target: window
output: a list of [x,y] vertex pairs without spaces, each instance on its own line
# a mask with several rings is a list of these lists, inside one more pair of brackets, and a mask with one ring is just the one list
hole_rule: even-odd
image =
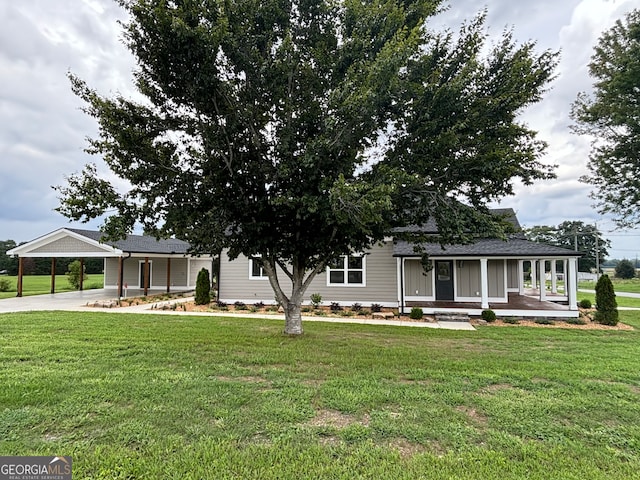
[[260,261],[260,257],[250,257],[249,268],[249,279],[266,279],[268,278],[262,266]]
[[339,257],[330,262],[327,268],[327,285],[333,285],[360,286],[365,286],[365,262],[365,257],[360,255],[348,255]]

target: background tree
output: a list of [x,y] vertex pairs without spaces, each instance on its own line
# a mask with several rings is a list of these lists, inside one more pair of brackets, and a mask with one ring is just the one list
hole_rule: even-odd
[[99,138],[91,140],[88,152],[102,155],[112,172],[132,186],[128,192],[118,191],[90,165],[58,189],[61,198],[60,212],[75,220],[89,220],[109,211],[118,212],[105,219],[105,235],[118,239],[140,222],[148,232],[189,240],[195,253],[227,250],[230,257],[258,255],[279,303],[285,308],[285,333],[302,334],[300,307],[311,280],[338,256],[367,250],[397,226],[423,223],[431,216],[439,223],[442,243],[470,241],[476,235],[505,235],[506,223],[488,214],[487,203],[512,193],[515,178],[527,183],[552,176],[552,169],[538,162],[546,146],[517,117],[524,107],[539,100],[552,76],[558,55],[548,51],[536,55],[533,41],[517,46],[508,32],[493,48],[485,48],[484,14],[464,26],[458,35],[430,32],[425,21],[438,10],[440,2],[415,0],[327,1],[244,0],[232,2],[195,2],[184,0],[120,0],[131,16],[125,28],[126,44],[139,61],[134,84],[147,101],[139,104],[123,97],[105,98],[71,75],[73,91],[87,102],[87,112],[99,121]]
[[78,259],[68,264],[68,270],[66,273],[68,282],[74,289],[78,290],[80,287],[81,280],[87,280],[87,276],[83,270],[81,262]]
[[615,326],[618,322],[619,313],[618,312],[614,289],[611,281],[608,275],[602,275],[598,280],[595,287],[596,295],[595,294],[596,306],[595,321],[602,324]]
[[6,270],[8,275],[17,275],[18,271],[18,259],[16,258],[7,256],[6,253],[7,251],[16,247],[17,245],[15,241],[11,240],[7,240],[3,241],[0,241],[0,271]]
[[587,224],[581,221],[566,221],[556,226],[537,226],[523,229],[525,236],[532,241],[556,246],[578,251],[585,255],[578,259],[578,270],[584,272],[588,272],[595,269],[597,264],[596,257],[598,257],[601,267],[608,254],[608,249],[611,245],[610,240],[604,238],[595,225]]
[[199,272],[197,277],[196,282],[195,296],[194,301],[196,305],[206,305],[210,303],[211,299],[210,295],[211,287],[210,275],[208,269],[202,268]]
[[635,268],[632,262],[626,259],[622,259],[624,260],[619,261],[615,268],[615,277],[623,279],[630,279],[635,277],[636,273]]
[[589,65],[589,73],[595,80],[593,94],[581,93],[573,104],[572,117],[576,123],[574,131],[594,137],[588,167],[591,172],[580,179],[595,186],[592,196],[602,214],[612,214],[620,226],[631,226],[640,224],[640,10],[634,10],[626,15],[624,21],[618,20],[612,28],[600,37]]

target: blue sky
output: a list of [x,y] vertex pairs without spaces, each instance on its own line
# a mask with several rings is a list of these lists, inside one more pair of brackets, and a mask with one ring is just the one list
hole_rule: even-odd
[[[119,92],[133,95],[131,77],[134,61],[122,43],[119,21],[126,19],[118,4],[110,0],[0,0],[0,153],[0,240],[27,241],[67,224],[67,220],[53,209],[59,204],[51,186],[64,184],[64,176],[81,170],[84,163],[101,161],[85,153],[86,138],[96,136],[96,121],[82,112],[82,103],[71,92],[66,72],[73,72],[102,94]],[[598,215],[588,197],[590,187],[577,181],[586,171],[590,140],[570,133],[569,109],[578,92],[589,91],[592,82],[588,75],[587,64],[599,36],[627,12],[640,6],[640,0],[538,0],[529,2],[509,0],[452,0],[449,10],[432,21],[434,28],[455,28],[484,8],[488,10],[489,34],[498,36],[506,28],[513,29],[515,38],[521,41],[535,39],[540,49],[562,50],[557,77],[543,101],[524,112],[521,118],[550,144],[543,162],[558,165],[556,180],[517,187],[517,195],[503,200],[501,207],[514,207],[523,226],[556,225],[567,219],[595,223],[612,242],[611,258],[635,258],[640,252],[640,229],[626,232],[614,231],[612,222]]]

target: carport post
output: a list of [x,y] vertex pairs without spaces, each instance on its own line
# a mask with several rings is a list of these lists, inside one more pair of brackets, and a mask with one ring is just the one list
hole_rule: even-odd
[[123,258],[124,257],[120,256],[118,262],[118,296],[120,300],[123,296]]
[[80,261],[80,277],[79,290],[82,291],[83,291],[84,270],[84,258],[81,258]]
[[52,256],[51,263],[51,289],[50,293],[53,294],[55,293],[55,284],[56,264],[56,258]]
[[22,297],[23,293],[23,257],[19,257],[18,264],[18,269],[17,290],[17,297]]
[[148,296],[149,280],[149,257],[145,257],[144,266],[144,273],[143,277],[144,289],[144,296]]

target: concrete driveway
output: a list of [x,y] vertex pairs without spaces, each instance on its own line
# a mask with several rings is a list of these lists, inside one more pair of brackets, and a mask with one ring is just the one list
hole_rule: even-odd
[[0,313],[51,310],[86,310],[87,303],[117,298],[117,294],[114,290],[96,289],[89,290],[29,296],[0,299]]

